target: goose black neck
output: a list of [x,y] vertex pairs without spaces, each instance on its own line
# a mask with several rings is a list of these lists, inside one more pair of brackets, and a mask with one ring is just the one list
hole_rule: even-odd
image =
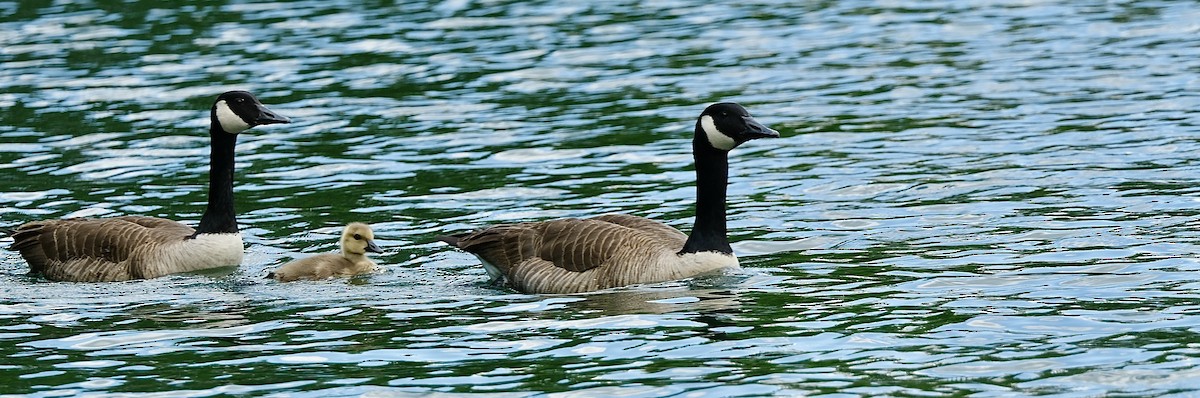
[[236,142],[236,135],[224,132],[215,121],[210,129],[211,145],[208,204],[196,232],[197,234],[222,233],[235,233],[239,232],[235,218],[233,192],[234,152]]
[[715,149],[700,137],[701,131],[693,143],[693,149],[697,181],[697,195],[695,211],[695,224],[683,248],[679,253],[717,252],[728,254],[733,253],[727,237],[726,216],[726,194],[728,179],[728,152]]

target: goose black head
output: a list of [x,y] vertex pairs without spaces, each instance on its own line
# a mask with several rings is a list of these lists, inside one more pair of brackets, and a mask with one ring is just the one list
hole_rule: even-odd
[[700,116],[697,122],[697,136],[702,134],[706,142],[713,148],[724,151],[728,151],[749,140],[761,138],[779,138],[779,132],[763,125],[755,120],[744,107],[735,103],[717,103],[706,108]]
[[218,96],[212,108],[210,117],[224,131],[231,134],[237,134],[250,128],[260,125],[282,123],[291,123],[289,118],[279,115],[268,109],[256,98],[251,93],[244,91],[228,91]]

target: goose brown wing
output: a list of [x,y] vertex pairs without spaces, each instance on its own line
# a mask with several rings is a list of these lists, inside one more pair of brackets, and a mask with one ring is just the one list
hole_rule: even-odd
[[575,272],[583,272],[604,265],[617,254],[650,243],[648,236],[626,226],[595,219],[563,219],[544,222],[539,225],[541,245],[537,247],[537,256],[558,267]]
[[678,229],[657,221],[641,217],[624,214],[608,214],[592,218],[594,220],[604,221],[627,227],[645,234],[651,235],[667,246],[676,247],[681,249],[686,242],[688,237]]
[[168,242],[182,240],[195,231],[191,228],[173,221],[153,217],[127,216],[101,219],[79,218],[30,222],[19,226],[13,235],[14,241],[11,248],[20,252],[29,264],[32,272],[44,274],[48,278],[58,280],[121,280],[135,277],[131,265],[135,252]]
[[524,223],[522,224],[500,224],[476,231],[459,235],[439,237],[442,241],[478,256],[485,261],[495,266],[506,273],[525,259],[536,257],[536,248],[541,244],[541,237],[536,228],[539,223]]
[[[509,224],[498,225],[467,234],[441,238],[446,242],[478,256],[506,273],[532,260],[546,261],[556,267],[575,272],[582,272],[602,266],[617,254],[642,246],[658,244],[663,246],[665,239],[669,245],[681,247],[687,236],[669,227],[646,219],[634,220],[639,217],[611,215],[590,219],[561,219],[535,223]],[[650,226],[649,231],[635,229],[612,220],[636,226]]]
[[129,222],[140,225],[146,228],[165,232],[170,231],[179,231],[175,233],[185,233],[188,235],[195,233],[194,229],[186,225],[180,223],[176,221],[157,217],[139,216],[122,216],[120,217],[115,217],[115,219]]

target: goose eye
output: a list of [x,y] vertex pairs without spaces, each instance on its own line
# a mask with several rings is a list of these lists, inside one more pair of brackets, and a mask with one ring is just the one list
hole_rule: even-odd
[[354,234],[353,237],[356,240],[362,240],[362,236],[359,234]]
[[721,112],[721,115],[724,116],[728,116],[728,112],[723,112],[725,111]]
[[237,102],[241,103],[244,102],[244,98],[237,98]]

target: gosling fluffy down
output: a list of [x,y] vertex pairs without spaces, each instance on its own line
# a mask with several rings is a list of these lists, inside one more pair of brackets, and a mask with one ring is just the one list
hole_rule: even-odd
[[373,231],[367,224],[355,222],[347,225],[344,229],[340,240],[341,254],[330,253],[317,255],[290,262],[271,273],[266,277],[285,282],[300,280],[320,280],[332,277],[346,277],[371,272],[377,265],[367,257],[366,252],[382,253],[381,249],[374,241]]

